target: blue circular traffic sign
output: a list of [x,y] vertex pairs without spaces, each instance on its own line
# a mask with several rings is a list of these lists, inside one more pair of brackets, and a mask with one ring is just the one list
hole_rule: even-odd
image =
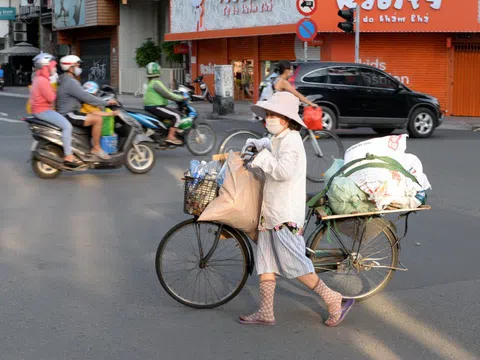
[[297,28],[296,33],[299,39],[305,42],[307,42],[311,41],[316,38],[317,34],[317,28],[316,24],[312,19],[308,18],[305,18],[300,20],[297,24]]

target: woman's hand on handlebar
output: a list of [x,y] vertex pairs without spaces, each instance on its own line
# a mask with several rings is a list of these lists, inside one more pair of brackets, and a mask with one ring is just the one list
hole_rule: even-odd
[[108,105],[113,106],[119,106],[119,104],[115,99],[111,99],[109,100],[108,101]]

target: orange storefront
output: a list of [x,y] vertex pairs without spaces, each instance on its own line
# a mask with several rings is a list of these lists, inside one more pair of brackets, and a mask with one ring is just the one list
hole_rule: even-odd
[[[431,94],[439,99],[443,108],[448,114],[460,116],[480,116],[480,36],[478,0],[463,0],[461,8],[452,1],[432,0],[361,0],[361,25],[360,62],[374,66],[389,73],[414,90]],[[295,36],[295,23],[303,17],[297,12],[294,0],[248,0],[240,3],[229,0],[190,0],[194,15],[191,20],[192,32],[185,23],[177,24],[177,19],[190,16],[185,7],[177,8],[171,0],[171,32],[166,36],[166,40],[192,40],[191,54],[192,76],[202,74],[213,89],[213,65],[230,64],[234,65],[235,99],[257,99],[258,85],[269,71],[271,64],[280,60],[303,60],[303,44]],[[340,19],[337,15],[340,5],[351,6],[354,0],[322,0],[313,18],[317,23],[319,34],[309,48],[308,55],[309,60],[354,62],[354,36],[337,31],[336,25]]]

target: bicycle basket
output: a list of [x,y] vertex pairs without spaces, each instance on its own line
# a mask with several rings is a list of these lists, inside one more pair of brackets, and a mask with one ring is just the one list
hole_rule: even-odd
[[195,216],[200,216],[210,202],[214,200],[218,195],[219,186],[215,180],[209,180],[205,179],[201,180],[186,176],[185,179],[184,202],[184,213]]

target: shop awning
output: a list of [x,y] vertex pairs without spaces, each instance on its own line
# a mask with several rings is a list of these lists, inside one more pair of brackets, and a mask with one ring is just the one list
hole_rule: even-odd
[[26,42],[21,42],[12,47],[5,49],[1,51],[0,52],[1,55],[20,56],[34,56],[40,53],[40,49]]

